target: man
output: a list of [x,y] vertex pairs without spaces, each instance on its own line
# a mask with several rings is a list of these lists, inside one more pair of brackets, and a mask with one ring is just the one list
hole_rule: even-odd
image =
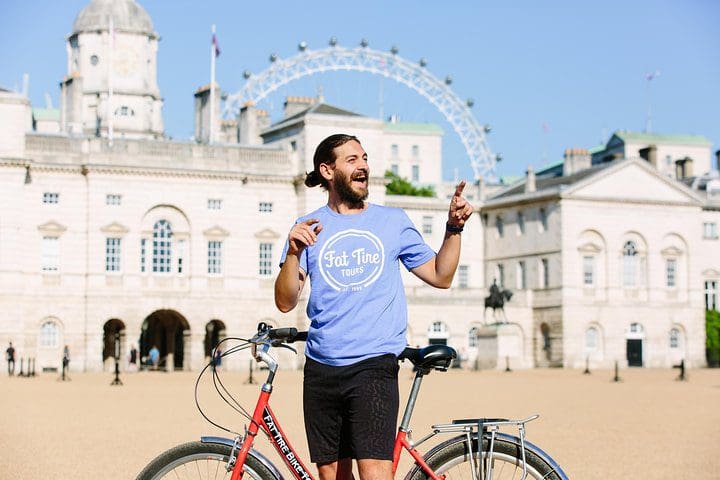
[[307,276],[312,284],[307,313],[311,321],[307,342],[303,401],[306,431],[312,461],[317,464],[321,480],[347,480],[352,478],[352,458],[356,459],[361,480],[390,480],[392,476],[392,458],[398,408],[398,356],[406,345],[407,308],[398,260],[415,275],[433,287],[449,288],[458,264],[463,226],[472,213],[472,206],[461,196],[465,183],[459,184],[451,201],[444,241],[437,254],[427,246],[403,210],[367,203],[370,170],[367,155],[357,137],[337,133],[322,141],[315,151],[313,171],[307,174],[305,184],[309,187],[320,185],[328,191],[328,204],[298,220],[289,233],[275,287],[275,303],[283,313],[292,310],[297,304]]
[[11,342],[9,342],[9,346],[6,350],[6,356],[8,367],[8,375],[13,377],[15,366],[15,350]]

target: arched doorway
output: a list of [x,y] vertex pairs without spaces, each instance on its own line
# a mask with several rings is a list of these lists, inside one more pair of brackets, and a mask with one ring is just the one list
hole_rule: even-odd
[[215,347],[226,335],[226,325],[220,320],[214,319],[207,323],[205,327],[206,332],[204,342],[204,354],[206,359],[206,363],[209,361],[212,354],[212,351]]
[[189,369],[189,355],[190,327],[188,321],[180,314],[173,310],[157,310],[148,316],[143,323],[139,342],[141,358],[146,360],[142,363],[147,366],[147,359],[150,349],[154,346],[160,351],[159,369],[167,371]]
[[[116,354],[119,360],[122,358],[126,348],[125,341],[125,325],[120,319],[110,319],[103,325],[103,349],[102,353],[103,367],[105,371],[110,371],[114,369],[114,365]],[[119,339],[118,351],[116,351],[116,338],[119,334]]]

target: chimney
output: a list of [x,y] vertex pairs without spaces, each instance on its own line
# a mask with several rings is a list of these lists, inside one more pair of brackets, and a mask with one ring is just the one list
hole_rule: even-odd
[[563,176],[568,176],[591,167],[591,155],[587,149],[579,148],[567,148],[564,153]]
[[530,193],[536,191],[536,180],[535,173],[531,164],[530,166],[529,164],[526,174],[525,193]]
[[716,158],[716,170],[720,171],[720,150],[718,150],[715,152]]
[[[204,143],[208,143],[210,136],[210,84],[199,88],[194,95],[195,99],[195,127],[194,134],[196,142]],[[220,124],[221,114],[221,98],[219,86],[216,82],[214,85],[214,102],[213,115],[215,118],[215,139],[218,138],[221,128]]]
[[640,149],[639,152],[640,156],[654,167],[658,168],[657,159],[657,149],[656,145],[649,145],[648,147]]
[[284,105],[284,118],[290,117],[305,110],[318,103],[318,99],[312,97],[296,96],[287,96]]
[[676,160],[675,164],[676,168],[676,178],[679,180],[693,176],[693,161],[690,157],[686,157],[680,160]]
[[262,145],[263,141],[260,135],[261,131],[268,127],[270,123],[270,119],[267,110],[256,109],[252,103],[248,102],[242,107],[238,116],[238,143],[245,145]]

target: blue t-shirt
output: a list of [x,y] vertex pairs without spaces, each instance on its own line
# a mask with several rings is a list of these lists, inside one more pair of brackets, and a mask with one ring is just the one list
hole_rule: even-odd
[[[407,308],[399,261],[409,270],[421,265],[432,259],[435,253],[425,242],[403,210],[368,203],[367,208],[359,214],[342,215],[331,210],[327,205],[296,220],[301,222],[311,218],[319,219],[323,228],[316,244],[305,249],[300,257],[300,267],[309,275],[311,289],[306,315],[311,319],[305,354],[315,361],[335,366],[348,365],[372,357],[390,353],[399,355],[406,345]],[[287,241],[281,259],[281,265],[285,260],[288,247]]]

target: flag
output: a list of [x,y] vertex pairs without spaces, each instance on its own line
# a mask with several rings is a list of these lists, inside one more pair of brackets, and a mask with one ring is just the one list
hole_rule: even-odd
[[657,70],[654,72],[650,72],[645,74],[645,76],[646,80],[650,81],[659,76],[660,76],[660,72],[661,71]]
[[215,57],[217,57],[221,54],[219,46],[215,33],[213,33],[212,38],[212,46],[214,47],[214,51]]

